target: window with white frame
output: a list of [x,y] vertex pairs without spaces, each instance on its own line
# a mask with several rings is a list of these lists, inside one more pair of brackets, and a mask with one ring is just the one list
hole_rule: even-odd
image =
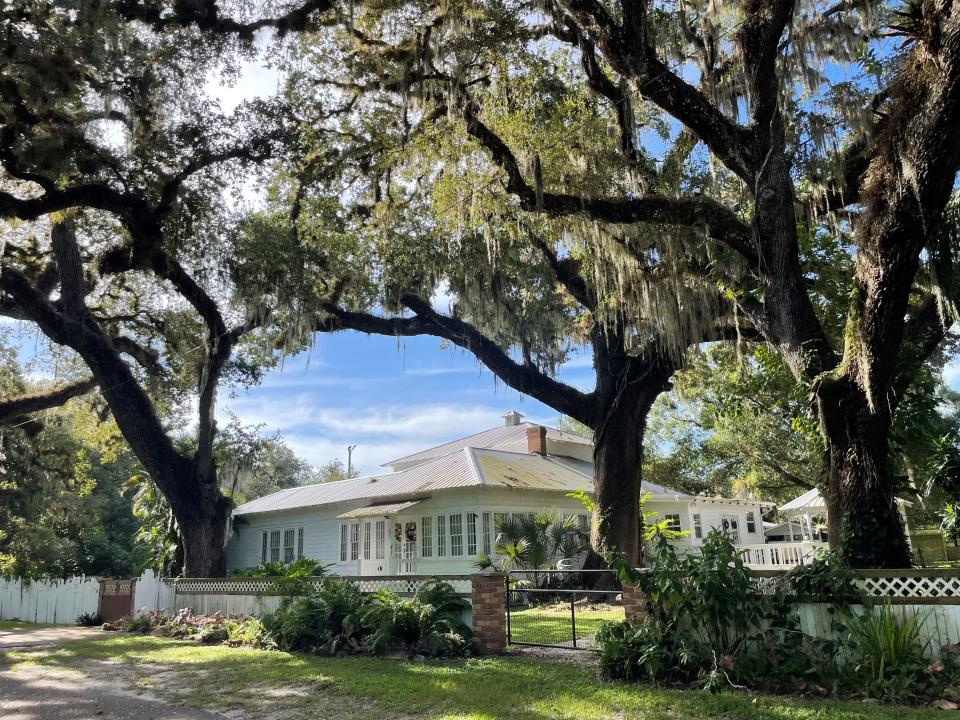
[[483,553],[489,556],[491,554],[492,520],[490,512],[483,512],[482,517],[483,527],[482,525],[483,539]]
[[748,533],[756,533],[756,524],[755,515],[754,511],[748,511],[746,514],[746,528]]
[[280,562],[281,544],[281,539],[282,531],[278,529],[276,530],[270,531],[270,562]]
[[472,556],[477,554],[477,513],[467,513],[467,554]]
[[371,560],[371,522],[364,522],[363,558],[365,560]]
[[385,559],[385,520],[380,520],[376,522],[375,529],[375,555],[376,559]]
[[437,517],[437,557],[443,557],[446,555],[446,520],[445,516],[441,515]]
[[349,524],[342,524],[340,527],[340,562],[346,562],[348,558],[348,542]]
[[702,520],[701,515],[698,513],[693,515],[694,534],[696,538],[703,538]]
[[591,530],[591,516],[587,514],[578,514],[577,518],[579,529],[582,533],[589,535]]
[[494,513],[494,525],[496,533],[496,543],[501,543],[502,526],[508,519],[510,517],[509,513],[500,512],[498,513]]
[[459,556],[463,555],[463,538],[462,515],[458,513],[449,516],[450,547],[451,551],[451,556]]
[[352,562],[359,558],[360,536],[360,532],[359,523],[353,523],[350,527],[350,558]]
[[284,564],[289,564],[293,562],[295,558],[295,540],[296,534],[295,529],[285,529],[283,533],[283,560]]
[[288,564],[303,556],[303,528],[292,527],[267,530],[261,533],[261,562],[281,562]]
[[682,531],[681,519],[679,514],[665,514],[664,518],[667,524],[666,526],[667,530],[678,532]]
[[425,516],[421,518],[421,553],[422,557],[427,558],[432,557],[433,547],[432,516]]

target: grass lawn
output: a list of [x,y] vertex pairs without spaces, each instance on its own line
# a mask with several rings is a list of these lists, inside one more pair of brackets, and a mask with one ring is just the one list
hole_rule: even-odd
[[[536,643],[572,646],[572,630],[570,606],[567,602],[554,605],[537,605],[526,608],[511,609],[510,614],[511,640],[516,643]],[[624,615],[622,606],[610,605],[578,605],[575,612],[577,640],[588,639],[594,636],[603,622],[622,619]]]
[[44,624],[32,623],[14,620],[0,620],[0,632],[7,631],[14,631],[28,629],[36,629],[48,627],[53,627],[52,625]]
[[169,639],[105,634],[89,639],[67,642],[57,647],[10,652],[5,659],[16,672],[30,672],[32,664],[82,669],[99,661],[111,661],[110,677],[124,675],[155,695],[175,698],[177,703],[216,709],[247,709],[250,718],[267,709],[281,717],[322,717],[333,720],[403,717],[490,720],[508,717],[524,720],[611,718],[690,720],[708,718],[728,720],[919,720],[943,716],[939,711],[855,703],[842,703],[728,693],[714,696],[700,691],[659,690],[637,685],[599,682],[590,669],[567,664],[514,657],[418,662],[357,658],[325,658],[213,646],[206,647]]

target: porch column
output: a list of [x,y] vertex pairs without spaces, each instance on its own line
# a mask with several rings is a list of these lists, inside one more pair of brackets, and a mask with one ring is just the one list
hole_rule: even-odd
[[481,654],[496,654],[506,651],[506,576],[500,573],[479,573],[472,576],[472,608],[474,645]]
[[633,624],[639,624],[643,622],[647,615],[647,602],[645,594],[638,590],[637,586],[622,584],[622,603],[624,610],[625,618]]

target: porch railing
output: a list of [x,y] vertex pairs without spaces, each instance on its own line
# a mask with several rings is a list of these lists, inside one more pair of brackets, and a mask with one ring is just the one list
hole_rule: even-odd
[[745,566],[760,569],[787,569],[811,562],[815,557],[818,550],[827,547],[826,543],[812,541],[784,542],[741,546]]

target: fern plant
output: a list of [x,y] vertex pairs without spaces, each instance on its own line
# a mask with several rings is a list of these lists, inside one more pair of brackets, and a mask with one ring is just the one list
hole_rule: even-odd
[[462,620],[463,614],[470,604],[458,595],[450,584],[435,579],[423,584],[411,600],[405,600],[389,590],[381,589],[374,596],[374,602],[364,610],[361,622],[370,633],[367,639],[367,644],[373,654],[382,654],[395,647],[405,650],[410,657],[421,655],[437,656],[461,653],[465,649],[471,633]]
[[361,630],[358,620],[369,601],[354,583],[337,580],[327,580],[320,587],[295,600],[288,600],[276,614],[264,618],[264,625],[278,647],[284,650],[300,650],[333,654],[343,650],[359,650]]

